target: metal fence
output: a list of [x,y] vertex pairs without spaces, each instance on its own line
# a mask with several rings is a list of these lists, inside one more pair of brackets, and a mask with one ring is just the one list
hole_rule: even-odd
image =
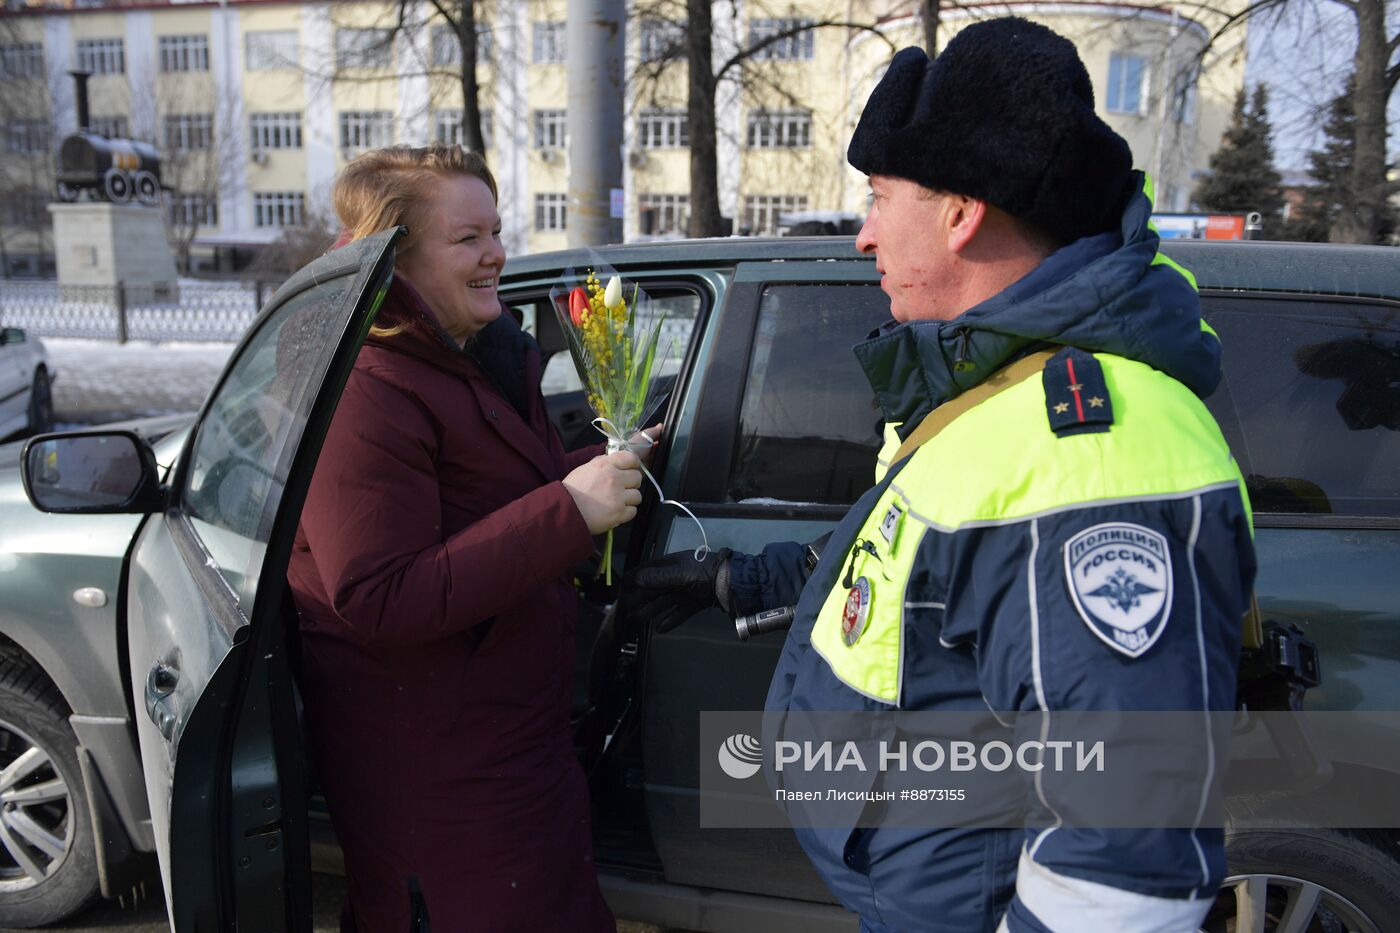
[[177,293],[166,300],[153,300],[148,289],[142,294],[122,286],[59,286],[57,282],[0,282],[0,321],[4,326],[19,327],[38,336],[75,337],[116,340],[205,341],[229,342],[238,340],[252,322],[263,301],[272,294],[273,286],[258,282],[225,282],[181,279]]

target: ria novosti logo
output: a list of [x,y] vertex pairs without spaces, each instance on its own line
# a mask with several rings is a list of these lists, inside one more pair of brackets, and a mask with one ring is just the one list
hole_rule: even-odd
[[742,780],[752,777],[762,768],[762,746],[753,736],[743,733],[738,733],[731,736],[722,743],[718,753],[718,761],[725,774],[736,780]]

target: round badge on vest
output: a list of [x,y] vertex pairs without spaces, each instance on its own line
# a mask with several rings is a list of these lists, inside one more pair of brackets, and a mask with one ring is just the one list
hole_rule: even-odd
[[847,647],[853,647],[863,634],[869,614],[871,603],[871,587],[868,579],[862,575],[849,590],[841,624],[843,641]]

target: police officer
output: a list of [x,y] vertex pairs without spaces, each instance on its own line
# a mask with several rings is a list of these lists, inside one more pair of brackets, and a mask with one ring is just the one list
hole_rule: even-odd
[[[1047,717],[1061,710],[1230,710],[1241,626],[1254,574],[1251,524],[1239,470],[1204,403],[1220,379],[1220,345],[1202,317],[1192,275],[1158,253],[1147,179],[1133,169],[1129,146],[1094,113],[1091,83],[1072,43],[1044,27],[1015,17],[969,25],[934,62],[916,47],[898,52],[869,99],[847,151],[850,164],[870,176],[871,204],[856,247],[875,256],[894,320],[854,348],[893,429],[876,481],[833,532],[814,571],[797,544],[772,544],[761,554],[670,555],[634,573],[628,603],[666,628],[708,604],[739,614],[797,602],[797,611],[770,689],[768,710],[937,710],[981,708]],[[1223,833],[1203,826],[1134,831],[1059,826],[1019,830],[875,829],[845,833],[798,828],[802,845],[833,891],[869,931],[1196,931],[1225,872]],[[1194,776],[1203,794],[1219,787],[1220,773],[1208,769]]]

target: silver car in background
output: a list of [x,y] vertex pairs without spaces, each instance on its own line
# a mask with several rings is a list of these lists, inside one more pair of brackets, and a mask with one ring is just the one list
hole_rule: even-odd
[[20,328],[0,327],[0,441],[19,432],[39,433],[52,428],[53,409],[51,387],[55,372],[49,364],[43,344]]
[[[154,841],[122,672],[120,613],[123,565],[142,515],[47,515],[36,512],[24,494],[18,465],[23,442],[0,445],[0,928],[43,926],[68,916],[92,900],[99,888],[111,898],[128,893],[141,877],[142,865],[130,854],[154,851]],[[152,442],[157,462],[167,468],[177,457],[193,416],[176,415],[113,426],[132,429]]]

